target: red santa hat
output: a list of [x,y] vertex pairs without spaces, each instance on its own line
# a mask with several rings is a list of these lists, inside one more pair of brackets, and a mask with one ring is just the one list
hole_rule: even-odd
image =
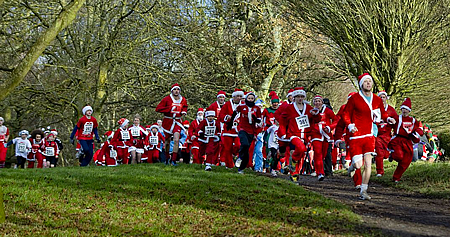
[[279,98],[275,91],[271,91],[269,94],[269,96],[271,99],[271,103],[279,103]]
[[219,91],[217,94],[217,98],[221,97],[222,95],[225,99],[226,97],[226,92],[222,91]]
[[56,137],[58,134],[58,133],[56,129],[52,129],[50,132],[54,134]]
[[244,94],[243,90],[236,88],[232,94],[232,98],[233,97],[240,95],[241,95],[243,98]]
[[159,129],[159,127],[157,123],[153,123],[150,127],[149,125],[149,129],[152,130],[154,128]]
[[294,89],[289,89],[288,93],[286,97],[289,98],[287,97],[292,96],[292,94],[294,91]]
[[388,97],[388,95],[386,91],[384,90],[380,91],[377,95],[379,96],[384,95],[387,97]]
[[365,80],[372,80],[373,83],[373,80],[372,76],[368,73],[364,73],[358,77],[358,82],[361,89],[362,87],[362,86]]
[[122,118],[118,120],[118,122],[119,126],[123,128],[124,127],[128,124],[129,120],[125,118]]
[[205,113],[205,117],[207,117],[211,116],[215,117],[216,115],[214,110],[207,110]]
[[346,99],[348,99],[352,96],[358,93],[356,92],[351,92],[348,94],[348,98]]
[[182,125],[185,127],[189,127],[190,124],[188,120],[186,120],[182,122]]
[[50,132],[51,133],[48,133],[46,137],[47,139],[51,136],[56,137],[55,134]]
[[401,106],[401,109],[405,109],[409,111],[411,111],[411,100],[408,96],[408,98],[405,98],[405,99]]
[[103,135],[108,139],[109,139],[113,137],[114,132],[110,131],[108,131]]
[[93,110],[91,106],[89,105],[85,105],[87,106],[83,107],[82,112],[84,116],[88,110],[91,110],[93,113]]
[[249,92],[245,92],[245,94],[244,98],[247,98],[247,96],[252,95],[255,97],[255,101],[257,97],[255,93],[251,91],[247,91]]
[[302,95],[305,97],[306,97],[306,90],[305,92],[304,87],[296,87],[292,93],[293,98],[294,97]]
[[323,97],[319,95],[316,95],[313,99],[313,100],[320,99],[322,102],[323,104]]
[[198,113],[201,113],[199,112],[204,113],[204,109],[202,108],[198,108],[197,113],[198,116]]
[[171,87],[171,91],[172,91],[177,88],[177,89],[181,90],[181,88],[179,84],[177,83],[173,84]]

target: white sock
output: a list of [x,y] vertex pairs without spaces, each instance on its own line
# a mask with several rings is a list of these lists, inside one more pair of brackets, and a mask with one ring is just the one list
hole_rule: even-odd
[[361,187],[360,193],[362,194],[365,190],[366,192],[368,188],[368,184],[362,184]]

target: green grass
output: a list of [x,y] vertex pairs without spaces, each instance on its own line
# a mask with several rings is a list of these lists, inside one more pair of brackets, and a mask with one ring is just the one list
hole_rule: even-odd
[[[384,165],[385,169],[385,173],[383,177],[379,178],[374,177],[371,179],[389,186],[394,186],[408,191],[417,192],[433,197],[450,199],[450,163],[446,162],[446,163],[441,162],[435,163],[428,163],[421,161],[411,163],[410,167],[404,173],[400,182],[396,184],[392,182],[392,176],[397,166],[397,162],[391,162],[385,161]],[[374,175],[376,174],[374,165],[372,169]]]
[[348,207],[314,193],[308,192],[289,181],[259,176],[249,171],[244,175],[236,174],[236,171],[215,167],[213,172],[205,172],[199,165],[182,165],[171,167],[160,164],[146,165],[137,166],[39,169],[29,169],[23,170],[3,169],[0,173],[0,181],[3,188],[6,216],[6,223],[0,226],[0,231],[9,235],[28,236],[73,236],[77,235],[88,236],[122,235],[141,236],[155,235],[162,236],[208,236],[212,235],[267,236],[341,235],[373,235],[377,232],[362,233],[360,228],[361,218],[352,212]]

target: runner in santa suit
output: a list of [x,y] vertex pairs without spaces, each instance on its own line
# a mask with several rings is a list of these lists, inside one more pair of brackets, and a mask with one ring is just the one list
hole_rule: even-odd
[[258,133],[258,131],[262,126],[262,113],[260,108],[255,105],[256,97],[255,93],[250,92],[246,95],[244,104],[240,104],[233,113],[230,119],[226,125],[228,130],[231,130],[234,124],[236,118],[239,113],[239,130],[238,135],[240,142],[239,156],[242,161],[238,169],[238,173],[243,174],[243,170],[248,166],[250,156],[249,152],[250,146],[255,137]]
[[184,115],[186,115],[188,107],[186,99],[180,95],[181,89],[177,83],[171,86],[171,94],[162,99],[162,101],[158,104],[156,108],[156,112],[163,113],[164,115],[162,126],[165,136],[165,145],[166,159],[169,159],[170,155],[170,143],[172,136],[174,144],[172,155],[172,160],[171,164],[176,165],[177,156],[179,149],[180,133],[183,128],[184,130],[182,123]]
[[[215,111],[216,117],[218,117],[221,111],[221,110],[225,103],[226,96],[226,92],[222,91],[219,91],[217,95],[217,100],[208,107],[207,106],[206,110],[211,110]],[[220,156],[222,148],[222,142],[220,142],[219,145],[218,149],[219,151],[219,156],[220,164],[221,166],[225,166],[225,162],[221,160],[220,161]],[[219,128],[220,126],[219,134],[222,130],[224,125],[223,124],[219,122]]]
[[[389,157],[389,152],[387,146],[391,139],[391,133],[393,126],[383,121],[378,124],[378,134],[376,138],[375,149],[376,155],[375,159],[376,163],[376,167],[377,177],[381,177],[384,173],[384,166],[383,161]],[[388,116],[394,118],[398,116],[394,108],[387,104],[388,94],[384,91],[379,91],[378,96],[382,99],[385,110],[387,112]]]
[[[346,165],[347,165],[346,159],[350,163],[352,157],[350,153],[349,142],[349,135],[350,135],[347,130],[347,128],[343,119],[342,118],[345,110],[346,104],[343,104],[340,108],[336,116],[338,117],[338,122],[336,127],[334,136],[335,140],[335,145],[336,147],[340,147],[341,142],[345,141],[345,146],[346,152],[345,160],[341,159],[346,168],[348,168]],[[353,175],[353,179],[354,185],[356,189],[360,189],[361,188],[362,180],[361,169],[357,169]],[[352,92],[348,94],[347,100],[352,96],[358,92]]]
[[0,117],[0,168],[4,168],[5,166],[7,152],[7,148],[5,146],[9,139],[9,129],[5,126],[3,125],[4,121],[3,117]]
[[199,157],[199,147],[200,147],[196,133],[198,127],[200,123],[204,118],[204,112],[203,108],[199,108],[197,112],[197,116],[195,120],[192,121],[189,127],[188,133],[188,137],[189,139],[192,143],[192,147],[191,151],[193,159],[193,163],[196,164],[202,164],[203,162],[203,157]]
[[129,147],[134,144],[133,143],[132,138],[131,131],[128,130],[128,126],[129,120],[125,118],[122,118],[118,120],[119,127],[114,133],[110,146],[113,149],[117,151],[117,160],[122,162],[122,164],[128,164],[129,162]]
[[205,171],[210,171],[212,170],[211,166],[215,166],[218,162],[219,149],[220,137],[220,127],[219,122],[215,119],[216,115],[214,110],[207,110],[205,113],[205,120],[201,121],[197,129],[197,136],[199,142],[205,144],[206,164]]
[[332,110],[327,107],[323,102],[322,96],[316,95],[313,100],[314,108],[319,110],[320,119],[312,126],[311,137],[312,144],[314,152],[314,165],[319,181],[322,181],[325,177],[323,160],[328,151],[329,143],[333,143],[333,137],[332,132],[336,127],[338,119]]
[[391,156],[393,160],[397,161],[398,165],[393,175],[393,181],[397,183],[400,181],[403,174],[412,162],[413,154],[413,143],[420,143],[420,138],[423,134],[423,130],[419,125],[419,121],[409,115],[411,111],[411,98],[406,98],[402,104],[401,109],[401,115],[396,117],[395,120],[398,121],[394,128],[394,136],[389,143],[388,147],[392,152]]
[[83,150],[84,156],[80,162],[80,166],[85,166],[89,165],[89,164],[92,159],[94,153],[93,150],[93,143],[94,135],[97,142],[100,143],[100,140],[97,129],[98,125],[97,120],[92,116],[93,110],[91,106],[87,105],[87,106],[83,107],[82,111],[84,116],[80,118],[78,122],[74,128],[70,137],[70,142],[74,145],[74,140],[75,135]]
[[[284,163],[286,167],[289,166],[290,154],[290,142],[288,138],[285,138],[277,137],[278,143],[279,144],[280,160],[282,164]],[[293,100],[292,94],[294,91],[294,89],[290,89],[288,92],[287,96],[287,100],[282,103],[281,104],[275,112],[274,116],[277,121],[281,123],[281,116],[286,107],[290,104],[292,104]]]
[[282,114],[278,134],[282,138],[289,138],[290,142],[295,148],[295,149],[292,155],[292,160],[297,163],[294,172],[291,172],[291,179],[295,181],[303,165],[303,161],[307,150],[305,145],[309,143],[309,137],[311,133],[311,126],[312,126],[320,121],[319,110],[315,109],[305,102],[306,97],[306,93],[303,87],[296,87],[292,95],[294,99],[294,102],[286,107]]
[[144,127],[140,125],[141,116],[137,113],[133,121],[133,125],[128,128],[128,129],[131,133],[132,137],[132,146],[130,146],[129,151],[131,155],[131,164],[134,164],[141,163],[142,154],[144,153],[144,142],[147,135],[147,132]]
[[157,163],[159,159],[159,154],[161,151],[161,144],[164,143],[165,139],[163,135],[158,131],[159,128],[157,123],[155,123],[150,126],[150,130],[148,133],[147,139],[145,141],[145,148],[147,155],[147,163]]
[[280,102],[279,98],[275,91],[273,91],[269,93],[269,95],[271,99],[271,105],[269,108],[265,108],[263,112],[263,121],[265,126],[264,129],[265,131],[274,124],[275,117],[275,113],[279,106],[279,102]]
[[359,200],[369,200],[372,198],[367,194],[368,184],[370,179],[372,159],[375,153],[375,139],[377,127],[376,124],[382,121],[386,121],[391,124],[395,123],[394,118],[388,118],[388,115],[385,110],[382,100],[376,95],[372,93],[373,83],[373,79],[367,72],[358,77],[358,80],[361,91],[357,94],[350,97],[346,106],[343,118],[350,134],[349,140],[350,152],[352,156],[352,163],[348,170],[350,175],[352,175],[355,169],[360,169],[364,163],[365,170],[362,177],[362,182]]
[[239,89],[235,89],[232,95],[232,99],[226,102],[222,108],[218,118],[219,122],[224,124],[221,136],[222,148],[220,156],[223,163],[224,161],[227,168],[234,168],[233,155],[237,153],[240,146],[240,142],[238,136],[238,128],[236,123],[229,130],[225,124],[231,121],[231,117],[236,109],[240,103],[244,95],[243,91]]
[[37,130],[32,131],[31,136],[29,139],[30,142],[32,147],[31,146],[31,151],[28,155],[27,159],[28,163],[28,167],[26,168],[34,168],[34,165],[37,160],[37,168],[43,168],[43,164],[44,156],[40,148],[41,148],[44,135],[44,134],[41,130],[37,129]]
[[102,157],[102,159],[104,163],[103,164],[107,166],[116,166],[118,165],[117,158],[117,152],[111,144],[111,140],[114,136],[114,132],[110,131],[108,131],[104,134],[106,138],[106,141],[102,144],[98,157]]
[[59,157],[59,148],[55,140],[56,136],[52,133],[48,133],[41,146],[41,150],[42,150],[45,157],[44,161],[45,160],[47,164],[46,167],[54,168],[57,165]]

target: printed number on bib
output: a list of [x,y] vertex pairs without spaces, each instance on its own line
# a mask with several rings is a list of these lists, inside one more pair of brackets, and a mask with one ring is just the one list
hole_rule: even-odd
[[380,123],[381,121],[381,113],[380,109],[376,109],[372,111],[373,119],[374,123]]
[[172,103],[172,111],[170,112],[175,113],[180,113],[181,111],[181,104],[177,103]]
[[413,124],[410,122],[403,122],[402,126],[408,134],[412,133],[413,128]]
[[140,135],[140,129],[138,128],[132,128],[131,131],[133,137],[139,137]]
[[128,131],[127,130],[125,131],[121,131],[121,136],[123,140],[129,140],[130,139],[130,135]]
[[93,122],[86,122],[84,125],[83,131],[82,134],[85,135],[90,135],[92,133],[93,129]]
[[157,145],[158,143],[158,136],[150,136],[149,139],[149,143],[152,145]]
[[110,151],[110,157],[112,158],[116,158],[117,156],[117,151],[112,149]]
[[309,120],[307,115],[302,115],[304,116],[300,116],[295,118],[297,123],[298,127],[300,130],[305,129],[310,127]]
[[26,144],[24,143],[19,143],[18,146],[18,150],[21,154],[22,153],[26,152]]
[[55,156],[55,151],[54,147],[46,147],[45,154],[46,152],[46,156]]
[[206,126],[205,129],[205,136],[210,137],[214,136],[215,132],[215,126]]

